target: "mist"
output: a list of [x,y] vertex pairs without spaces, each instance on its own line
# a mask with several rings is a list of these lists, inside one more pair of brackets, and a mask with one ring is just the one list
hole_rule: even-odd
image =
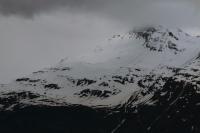
[[72,57],[84,54],[94,49],[96,45],[107,39],[114,34],[126,32],[137,26],[150,25],[163,25],[169,27],[177,27],[193,34],[198,35],[200,26],[200,4],[199,0],[122,0],[124,1],[118,0],[0,0],[0,41],[1,39],[0,48],[0,60],[1,64],[0,69],[0,83],[7,83],[16,78],[55,64],[64,57]]

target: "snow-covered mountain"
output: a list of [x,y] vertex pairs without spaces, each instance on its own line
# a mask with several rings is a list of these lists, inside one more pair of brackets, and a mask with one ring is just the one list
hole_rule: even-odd
[[6,85],[1,85],[0,90],[0,123],[4,132],[11,132],[15,131],[26,132],[48,132],[91,133],[130,133],[135,132],[140,133],[175,133],[179,132],[190,133],[196,133],[200,132],[199,118],[200,104],[200,38],[191,36],[179,29],[168,29],[161,26],[148,27],[135,29],[121,35],[115,35],[104,44],[98,45],[94,51],[83,56],[70,59],[63,59],[58,64],[51,68],[47,68],[18,79]]

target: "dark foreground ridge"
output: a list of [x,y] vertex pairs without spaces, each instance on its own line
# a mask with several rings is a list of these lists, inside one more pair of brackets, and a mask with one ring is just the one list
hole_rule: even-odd
[[[108,108],[92,108],[79,105],[61,106],[54,107],[50,106],[33,106],[33,105],[25,107],[21,105],[16,106],[14,110],[10,111],[0,111],[0,122],[1,132],[6,133],[51,133],[120,133],[131,133],[135,132],[140,133],[179,133],[177,132],[186,133],[200,133],[200,94],[196,93],[196,86],[189,83],[183,81],[179,82],[175,82],[171,77],[167,82],[162,90],[155,93],[152,99],[156,101],[155,105],[151,106],[145,105],[140,105],[133,107],[131,105],[134,100],[130,99],[125,106],[117,107],[112,109]],[[164,93],[166,95],[160,95]]]

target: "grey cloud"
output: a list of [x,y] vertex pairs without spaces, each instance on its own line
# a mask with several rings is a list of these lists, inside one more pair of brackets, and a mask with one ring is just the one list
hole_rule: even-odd
[[[33,15],[44,11],[48,11],[64,7],[68,8],[72,10],[74,9],[78,11],[87,10],[95,11],[99,11],[104,10],[104,7],[106,7],[106,11],[114,12],[116,9],[121,11],[122,10],[126,11],[128,9],[135,11],[134,10],[153,3],[153,4],[157,2],[184,2],[189,2],[186,0],[122,0],[74,0],[0,0],[0,13],[4,14],[5,15],[12,15],[10,14],[16,15],[14,14],[21,15],[26,15],[24,16]],[[199,4],[198,0],[190,0],[191,3],[197,3]]]
[[[27,18],[31,18],[38,14],[51,13],[54,11],[60,11],[65,13],[63,14],[69,14],[73,15],[73,13],[80,14],[90,14],[90,19],[93,17],[98,17],[104,19],[110,20],[113,22],[122,23],[127,30],[136,26],[146,25],[150,25],[154,24],[156,25],[161,24],[161,25],[177,27],[181,28],[200,27],[200,0],[0,0],[0,14],[7,16],[13,15],[18,16],[22,16]],[[81,18],[80,21],[84,21],[85,18]],[[70,17],[67,18],[70,19]]]
[[172,25],[177,25],[177,26],[190,24],[195,25],[200,25],[196,23],[200,20],[199,10],[200,4],[200,0],[0,0],[0,13],[4,15],[18,15],[26,17],[32,17],[37,14],[43,13],[47,13],[47,12],[61,9],[65,9],[61,11],[81,13],[91,13],[95,16],[106,17],[113,20],[120,21],[128,25],[133,25],[149,23],[158,23]]
[[41,12],[51,11],[52,10],[64,7],[72,9],[74,8],[78,10],[82,10],[85,9],[89,10],[93,8],[93,9],[97,9],[97,8],[102,6],[105,2],[104,0],[100,1],[102,0],[0,0],[0,13],[4,15],[21,15],[27,17],[31,17],[35,14],[37,14]]

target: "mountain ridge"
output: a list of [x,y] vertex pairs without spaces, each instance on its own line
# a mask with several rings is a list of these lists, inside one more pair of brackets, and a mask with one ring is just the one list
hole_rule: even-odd
[[[171,30],[158,26],[145,28],[138,30],[134,30],[123,35],[116,35],[109,39],[108,45],[99,46],[97,50],[83,57],[78,57],[77,61],[63,60],[57,65],[53,67],[44,69],[22,78],[17,79],[9,84],[1,86],[0,91],[0,120],[5,120],[1,115],[6,114],[5,118],[11,117],[10,115],[14,114],[23,118],[18,128],[22,131],[24,122],[30,117],[29,122],[34,119],[30,116],[32,109],[33,115],[37,117],[37,110],[41,110],[38,114],[43,121],[47,122],[44,127],[40,126],[33,131],[41,129],[51,131],[47,128],[50,123],[45,120],[46,117],[52,117],[52,122],[65,123],[69,123],[67,128],[60,127],[61,132],[67,132],[77,133],[82,131],[87,132],[107,133],[124,132],[159,133],[162,131],[169,133],[176,132],[191,133],[200,131],[200,127],[196,121],[200,117],[197,113],[199,109],[198,105],[200,102],[199,96],[200,86],[200,61],[199,57],[200,49],[200,40],[187,34],[180,30]],[[52,116],[56,109],[62,114],[68,116],[62,119],[60,115],[58,120]],[[14,126],[16,121],[13,117],[14,123],[7,121],[8,125],[1,123],[5,126],[4,131],[12,130],[6,128],[9,124]],[[76,121],[86,121],[86,125],[80,123],[75,126],[70,124],[70,120],[73,124]],[[52,132],[59,131],[58,124],[52,130]],[[191,108],[195,113],[185,113]],[[26,117],[21,112],[25,111]],[[77,112],[81,114],[87,116],[80,116]],[[187,126],[183,126],[188,120]],[[95,119],[90,119],[91,115]],[[97,121],[96,123],[92,124],[93,121]],[[95,126],[91,128],[90,124]],[[47,114],[42,111],[46,110]],[[195,121],[191,120],[195,117]]]

